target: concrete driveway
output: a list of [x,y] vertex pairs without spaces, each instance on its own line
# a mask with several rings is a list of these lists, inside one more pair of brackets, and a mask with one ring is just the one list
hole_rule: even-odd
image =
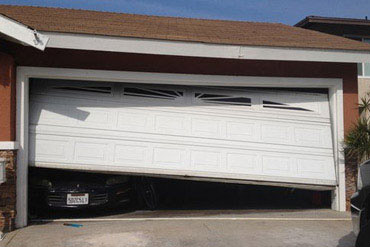
[[[340,213],[329,210],[309,210],[307,211],[289,211],[241,212],[231,211],[227,212],[213,211],[207,213],[194,211],[160,212],[140,212],[110,217],[75,220],[71,219],[51,222],[44,221],[16,231],[7,235],[0,245],[10,247],[33,246],[42,247],[57,246],[76,247],[98,246],[105,247],[111,246],[120,247],[145,247],[150,246],[157,247],[194,246],[231,247],[244,246],[269,247],[273,246],[282,247],[303,246],[312,247],[353,247],[355,239],[348,213]],[[63,225],[66,222],[84,225],[78,228]]]

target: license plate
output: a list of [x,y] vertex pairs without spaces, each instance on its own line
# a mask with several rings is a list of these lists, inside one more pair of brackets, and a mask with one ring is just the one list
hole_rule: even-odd
[[67,194],[67,205],[87,205],[89,200],[89,196],[88,193],[80,193],[78,194]]

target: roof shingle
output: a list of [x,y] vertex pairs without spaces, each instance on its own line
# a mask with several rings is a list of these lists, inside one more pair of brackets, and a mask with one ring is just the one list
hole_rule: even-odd
[[83,10],[26,6],[4,5],[0,5],[0,14],[4,15],[39,31],[86,34],[125,37],[183,41],[202,42],[206,43],[236,45],[281,47],[302,48],[347,50],[370,51],[370,45],[348,39],[278,23],[265,23],[219,20],[193,19],[189,18],[169,17],[151,16]]

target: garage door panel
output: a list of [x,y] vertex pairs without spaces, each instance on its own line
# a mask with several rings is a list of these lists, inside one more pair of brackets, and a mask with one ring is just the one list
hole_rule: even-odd
[[[133,166],[146,167],[156,169],[164,168],[165,169],[192,171],[193,170],[206,172],[208,171],[229,173],[231,174],[235,172],[252,175],[267,175],[285,177],[305,178],[335,180],[333,160],[330,154],[320,156],[316,154],[316,159],[308,158],[312,156],[302,159],[306,155],[294,153],[288,150],[284,153],[280,150],[253,150],[245,148],[233,149],[206,146],[195,149],[193,145],[180,145],[157,143],[153,140],[150,142],[146,141],[138,142],[119,140],[115,140],[112,148],[105,144],[113,140],[96,139],[90,138],[74,138],[76,143],[74,152],[65,152],[68,157],[53,159],[48,156],[37,156],[37,160],[31,158],[31,162],[34,164],[45,162],[54,162],[67,161],[72,164],[90,164],[102,166],[110,166],[129,167]],[[36,142],[36,149],[47,148],[51,143]],[[113,154],[113,161],[108,160],[107,149],[116,150]],[[121,150],[127,147],[131,147],[123,152]],[[31,141],[36,137],[31,135]],[[129,155],[123,156],[129,152]],[[69,137],[65,137],[67,141]]]
[[[209,107],[212,105],[209,100],[201,100],[196,97],[197,93],[194,94],[194,105],[201,105],[208,106],[209,109],[213,109],[217,111],[222,110],[229,111],[230,107],[237,111],[253,111],[257,108],[259,110],[254,112],[255,114],[272,113],[272,112],[281,116],[288,115],[304,116],[305,117],[329,119],[329,109],[327,103],[328,99],[326,95],[303,93],[298,94],[293,92],[274,91],[260,90],[262,91],[254,90],[239,90],[239,91],[228,89],[218,89],[218,91],[213,91],[214,94],[224,95],[239,97],[243,96],[251,99],[252,104],[249,108],[246,103],[243,107],[239,106],[221,105],[216,107]],[[194,90],[196,92],[200,92],[195,90]]]
[[97,109],[81,108],[87,116],[84,120],[73,119],[67,116],[63,116],[55,119],[52,117],[57,114],[43,108],[43,114],[40,118],[31,120],[31,126],[35,125],[38,126],[55,125],[67,127],[68,126],[76,128],[89,128],[114,131],[118,134],[125,134],[126,131],[133,131],[148,135],[155,134],[159,135],[168,134],[181,136],[185,138],[190,137],[198,137],[235,141],[292,145],[297,146],[310,146],[314,145],[324,148],[332,148],[331,132],[329,124],[312,124],[274,120],[270,121],[253,119],[220,117],[211,117],[206,115],[184,114],[170,112],[166,114],[162,112],[158,113],[154,110],[144,110],[138,111],[130,110],[126,113],[113,109],[105,110],[101,108]]
[[31,104],[30,111],[32,113],[30,119],[30,123],[35,123],[36,124],[40,122],[41,122],[45,124],[55,124],[63,126],[67,125],[72,126],[74,123],[74,119],[69,116],[73,115],[70,112],[70,107],[67,105],[50,103],[44,104],[46,103],[40,103],[36,102]]
[[259,166],[258,163],[259,156],[255,154],[249,154],[245,152],[239,152],[241,153],[233,152],[228,152],[226,155],[226,165],[228,170],[232,172],[237,172],[242,171],[251,174],[262,173],[262,168],[261,170]]
[[314,127],[295,127],[294,130],[294,137],[295,143],[296,143],[303,146],[311,146],[324,147],[331,148],[332,144],[331,137],[331,133],[330,126],[327,126],[319,128],[312,126]]
[[[165,133],[183,135],[189,135],[189,121],[187,117],[179,114],[168,114],[166,115],[155,115],[154,119],[154,131],[151,133]],[[150,134],[150,130],[146,131],[142,130]]]
[[191,161],[191,167],[194,169],[204,171],[216,171],[224,169],[222,166],[221,162],[222,156],[222,152],[220,149],[219,151],[215,150],[196,150],[192,149],[191,151],[190,149]]
[[178,148],[173,147],[173,145],[163,146],[165,145],[155,145],[155,144],[152,146],[153,150],[153,156],[151,162],[151,164],[153,164],[157,167],[165,166],[166,167],[173,168],[180,167],[184,167],[186,166],[185,159],[186,151],[185,149],[180,147]]
[[[329,111],[327,95],[303,93],[285,92],[277,91],[277,92],[262,90],[248,90],[216,89],[204,87],[198,87],[194,88],[190,87],[155,85],[140,85],[126,84],[118,86],[111,86],[118,84],[106,83],[94,83],[92,87],[98,87],[99,84],[110,85],[112,92],[109,97],[104,93],[97,95],[93,92],[81,92],[80,90],[72,91],[74,90],[65,91],[61,90],[60,82],[50,82],[44,85],[47,89],[37,87],[32,90],[32,94],[38,94],[37,101],[44,97],[53,97],[57,102],[59,98],[62,102],[65,98],[69,98],[71,102],[78,101],[82,104],[86,103],[90,105],[94,102],[96,103],[102,100],[106,104],[111,104],[112,107],[118,106],[131,107],[166,107],[171,108],[176,111],[180,105],[185,111],[189,103],[193,106],[192,111],[197,109],[201,111],[209,111],[224,114],[232,114],[229,109],[232,109],[234,113],[247,111],[257,115],[274,112],[280,119],[285,116],[292,115],[305,118],[311,121],[316,118],[329,120]],[[223,104],[197,99],[196,94],[206,93],[225,96],[233,98],[242,96],[246,98],[250,98],[254,103],[250,108],[245,105],[239,106],[227,104],[228,102],[223,102]],[[134,96],[125,95],[124,91],[126,87],[131,88],[137,88],[142,89],[147,88],[152,91],[153,88],[169,89],[182,95],[172,98],[151,98],[138,94]],[[280,108],[267,108],[268,105],[264,104],[263,101],[270,101],[280,104],[284,104],[285,110]],[[306,111],[289,109],[289,107],[303,108],[310,111]],[[86,85],[92,83],[80,82],[81,87],[87,87]],[[79,86],[74,86],[77,90]],[[40,83],[34,83],[35,86]],[[260,109],[255,111],[256,107]]]
[[263,174],[273,175],[278,176],[292,176],[294,175],[292,159],[285,156],[278,156],[266,155],[262,157],[262,164]]
[[149,163],[147,159],[148,156],[149,158],[149,148],[145,145],[139,145],[127,143],[126,145],[122,144],[119,144],[115,145],[114,152],[114,163],[116,164],[120,164],[125,163],[129,165],[142,166]]
[[36,149],[32,150],[31,148],[30,153],[35,154],[35,155],[31,157],[31,159],[37,157],[44,158],[48,159],[48,157],[54,157],[51,159],[56,159],[59,161],[67,161],[68,159],[68,146],[69,142],[67,141],[46,140],[38,140],[38,144]]
[[249,122],[243,121],[245,122],[236,122],[226,121],[226,135],[227,139],[241,140],[245,140],[245,139],[254,141],[258,138],[258,134],[260,131],[258,130],[259,126],[257,123]]
[[80,163],[86,162],[88,163],[99,164],[104,163],[106,164],[108,160],[108,154],[107,156],[108,148],[108,144],[106,143],[96,143],[89,141],[76,141],[75,144],[75,159],[74,157],[75,162]]
[[140,112],[130,111],[124,112],[118,111],[117,114],[118,117],[117,122],[117,130],[131,130],[140,131],[147,129],[147,130],[154,126],[154,121],[152,117],[148,114],[140,114]]
[[220,119],[221,120],[210,120],[206,118],[202,118],[194,117],[196,118],[191,118],[191,132],[192,136],[204,137],[217,138],[225,138],[225,134],[223,132],[224,121]]
[[75,124],[76,127],[84,127],[105,128],[110,129],[114,127],[114,121],[116,117],[114,116],[114,112],[103,108],[93,109],[82,107],[80,108],[76,108],[80,110],[77,114],[77,119],[80,121],[76,121]]
[[293,153],[300,154],[304,154],[308,153],[316,155],[328,155],[332,157],[332,148],[323,148],[298,146],[294,145],[284,145],[269,143],[263,143],[232,140],[215,139],[209,138],[190,137],[171,135],[162,135],[133,132],[120,132],[109,130],[88,129],[57,127],[59,126],[30,126],[30,131],[31,135],[38,134],[39,137],[43,134],[52,135],[68,138],[72,136],[74,140],[81,138],[87,138],[93,140],[111,140],[112,142],[117,141],[136,141],[152,143],[161,143],[165,145],[172,145],[181,143],[182,145],[189,146],[219,148],[240,149],[244,149],[260,151],[285,153],[284,155]]
[[59,81],[44,85],[47,89],[40,87],[33,87],[31,96],[30,141],[32,148],[30,152],[31,165],[41,166],[47,164],[81,167],[94,167],[100,170],[108,169],[124,172],[136,171],[160,174],[192,175],[236,179],[246,179],[317,184],[335,184],[335,174],[329,105],[326,95],[268,90],[171,86],[104,83],[63,83]]
[[30,134],[30,142],[29,157],[30,161],[40,160],[44,161],[59,162],[73,162],[74,144],[73,140],[70,138],[51,135],[40,135]]
[[261,126],[261,138],[260,140],[265,143],[265,142],[274,143],[280,143],[282,144],[287,143],[292,143],[292,138],[291,136],[292,132],[292,128],[289,126],[277,123],[273,124],[262,123]]
[[[170,112],[184,114],[196,114],[220,117],[242,118],[262,120],[267,118],[265,116],[273,114],[275,119],[281,121],[301,121],[305,120],[311,123],[330,123],[328,108],[328,102],[320,104],[321,109],[325,109],[327,113],[323,116],[315,114],[309,114],[309,112],[303,112],[294,110],[278,109],[280,108],[273,109],[265,108],[261,105],[256,104],[252,107],[244,108],[240,106],[217,104],[211,106],[207,105],[194,105],[178,104],[173,104],[172,100],[161,106],[153,104],[149,104],[141,99],[139,104],[130,104],[117,101],[101,101],[95,98],[88,99],[77,99],[68,97],[69,95],[55,97],[50,95],[39,95],[36,91],[33,95],[32,100],[39,103],[44,103],[44,108],[50,104],[65,105],[70,105],[69,109],[78,109],[82,107],[86,107],[90,108],[94,107],[98,108],[120,110],[127,111],[125,110],[143,111],[150,110],[152,111],[170,113]],[[73,114],[70,116],[76,118]]]
[[322,178],[322,174],[330,174],[330,166],[326,165],[326,164],[331,161],[327,159],[318,160],[320,159],[306,158],[298,158],[297,161],[298,174],[302,176],[309,177],[318,177]]

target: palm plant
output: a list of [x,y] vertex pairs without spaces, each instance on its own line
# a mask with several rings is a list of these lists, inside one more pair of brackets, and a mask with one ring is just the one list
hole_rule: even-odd
[[370,97],[369,99],[370,94],[368,93],[367,97],[362,98],[358,106],[360,117],[357,122],[347,134],[344,141],[344,150],[347,158],[356,160],[359,164],[366,160],[370,159],[370,120],[368,116],[370,115]]

